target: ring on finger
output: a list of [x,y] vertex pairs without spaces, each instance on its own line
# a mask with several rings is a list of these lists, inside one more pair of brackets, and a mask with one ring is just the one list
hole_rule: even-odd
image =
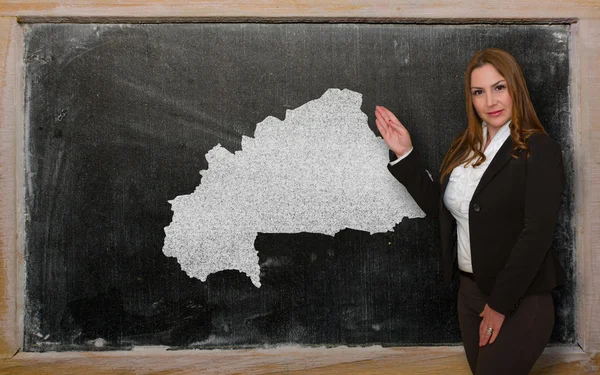
[[488,327],[486,330],[486,334],[491,335],[493,331],[493,328],[492,327]]

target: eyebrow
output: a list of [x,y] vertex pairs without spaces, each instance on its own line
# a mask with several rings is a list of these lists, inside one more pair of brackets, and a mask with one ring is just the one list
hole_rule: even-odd
[[[490,86],[492,87],[496,86],[502,82],[505,82],[505,79],[501,80],[497,82]],[[476,87],[472,86],[471,89],[483,89],[480,87]]]

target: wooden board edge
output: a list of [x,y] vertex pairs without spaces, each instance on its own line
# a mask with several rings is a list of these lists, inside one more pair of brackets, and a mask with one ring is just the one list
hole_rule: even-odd
[[378,16],[374,17],[340,16],[281,16],[277,17],[240,15],[236,16],[159,16],[136,16],[108,15],[101,13],[97,15],[55,15],[17,16],[19,23],[106,23],[110,24],[123,23],[139,24],[168,23],[360,23],[383,24],[442,24],[446,25],[493,24],[546,24],[550,25],[559,24],[573,24],[579,19],[575,17],[521,17],[499,18],[487,18],[483,17],[469,18],[455,16],[451,17],[428,18],[416,17],[384,17]]
[[24,52],[24,30],[23,25],[19,24],[14,25],[14,45],[15,51],[13,60],[15,72],[15,106],[16,118],[14,126],[15,128],[15,136],[14,140],[16,151],[15,164],[16,228],[16,244],[15,248],[16,268],[16,278],[17,282],[15,288],[16,298],[16,333],[15,344],[20,350],[23,346],[24,332],[26,271],[25,266],[25,220],[26,216],[25,212],[26,208],[25,203],[25,162],[27,155],[25,145],[26,114],[25,103],[25,75]]
[[63,1],[59,0],[43,0],[22,2],[8,1],[0,1],[0,16],[16,16],[22,19],[41,17],[76,17],[80,18],[109,17],[121,17],[125,14],[135,15],[141,18],[168,17],[173,19],[224,18],[230,17],[315,19],[322,18],[363,18],[434,19],[446,18],[453,19],[506,19],[523,18],[544,19],[577,18],[600,18],[600,8],[592,2],[584,0],[558,0],[546,1],[542,7],[536,2],[521,2],[517,1],[505,2],[472,0],[452,1],[430,0],[415,1],[409,0],[400,0],[392,2],[381,0],[352,0],[341,2],[313,0],[190,0],[174,0],[167,2],[163,0],[151,0],[144,2],[136,0],[125,0],[117,2],[109,2],[82,0]]
[[579,60],[580,64],[579,79],[579,92],[580,97],[579,108],[581,139],[581,159],[578,164],[581,185],[577,199],[577,204],[581,217],[581,221],[577,223],[578,236],[577,240],[578,264],[581,273],[578,278],[578,296],[581,298],[579,320],[580,345],[588,352],[600,352],[600,214],[600,139],[600,110],[597,105],[600,101],[600,19],[595,20],[581,20],[578,25],[579,41]]
[[[385,348],[379,347],[340,347],[330,348],[286,346],[272,348],[244,350],[193,350],[169,351],[153,348],[142,348],[127,352],[106,352],[20,353],[11,360],[0,361],[0,371],[7,370],[14,374],[35,374],[42,367],[49,373],[72,373],[105,374],[109,368],[111,373],[126,374],[177,374],[218,373],[224,375],[241,374],[300,374],[304,375],[347,374],[430,374],[434,373],[461,374],[468,373],[468,366],[463,348],[459,346],[438,347]],[[547,347],[535,366],[531,374],[542,374],[593,373],[597,361],[578,347],[562,347]]]
[[22,81],[22,68],[18,66],[22,60],[22,39],[21,28],[15,18],[0,17],[0,177],[0,328],[0,357],[8,357],[13,355],[21,348],[22,326],[21,319],[23,302],[19,292],[22,288],[23,276],[19,266],[23,266],[22,258],[22,247],[18,243],[22,241],[18,227],[19,194],[17,190],[19,168],[17,163],[23,156],[19,156],[18,139],[22,122]]
[[583,202],[582,198],[583,190],[583,170],[581,163],[584,158],[582,133],[581,128],[581,91],[580,76],[581,68],[579,38],[579,23],[571,25],[570,32],[570,76],[571,116],[571,120],[573,135],[573,166],[574,170],[573,195],[575,209],[574,218],[575,247],[572,259],[575,264],[573,277],[575,284],[575,330],[577,343],[582,347],[585,340],[585,332],[583,323],[584,319],[583,277],[585,273],[583,267],[585,256],[583,243],[585,242],[583,227],[585,222],[585,218],[583,214]]

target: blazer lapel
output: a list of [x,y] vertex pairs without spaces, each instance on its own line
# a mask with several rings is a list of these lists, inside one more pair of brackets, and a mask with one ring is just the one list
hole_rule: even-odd
[[484,173],[472,197],[474,197],[480,192],[483,187],[485,187],[512,157],[511,156],[511,152],[513,145],[512,138],[509,136],[498,151],[490,163],[488,167]]

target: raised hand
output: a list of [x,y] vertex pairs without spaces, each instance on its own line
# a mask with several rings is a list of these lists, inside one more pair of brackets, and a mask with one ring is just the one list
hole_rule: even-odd
[[395,153],[397,157],[401,157],[413,148],[409,133],[393,113],[383,106],[376,106],[375,114],[377,127],[388,147]]

